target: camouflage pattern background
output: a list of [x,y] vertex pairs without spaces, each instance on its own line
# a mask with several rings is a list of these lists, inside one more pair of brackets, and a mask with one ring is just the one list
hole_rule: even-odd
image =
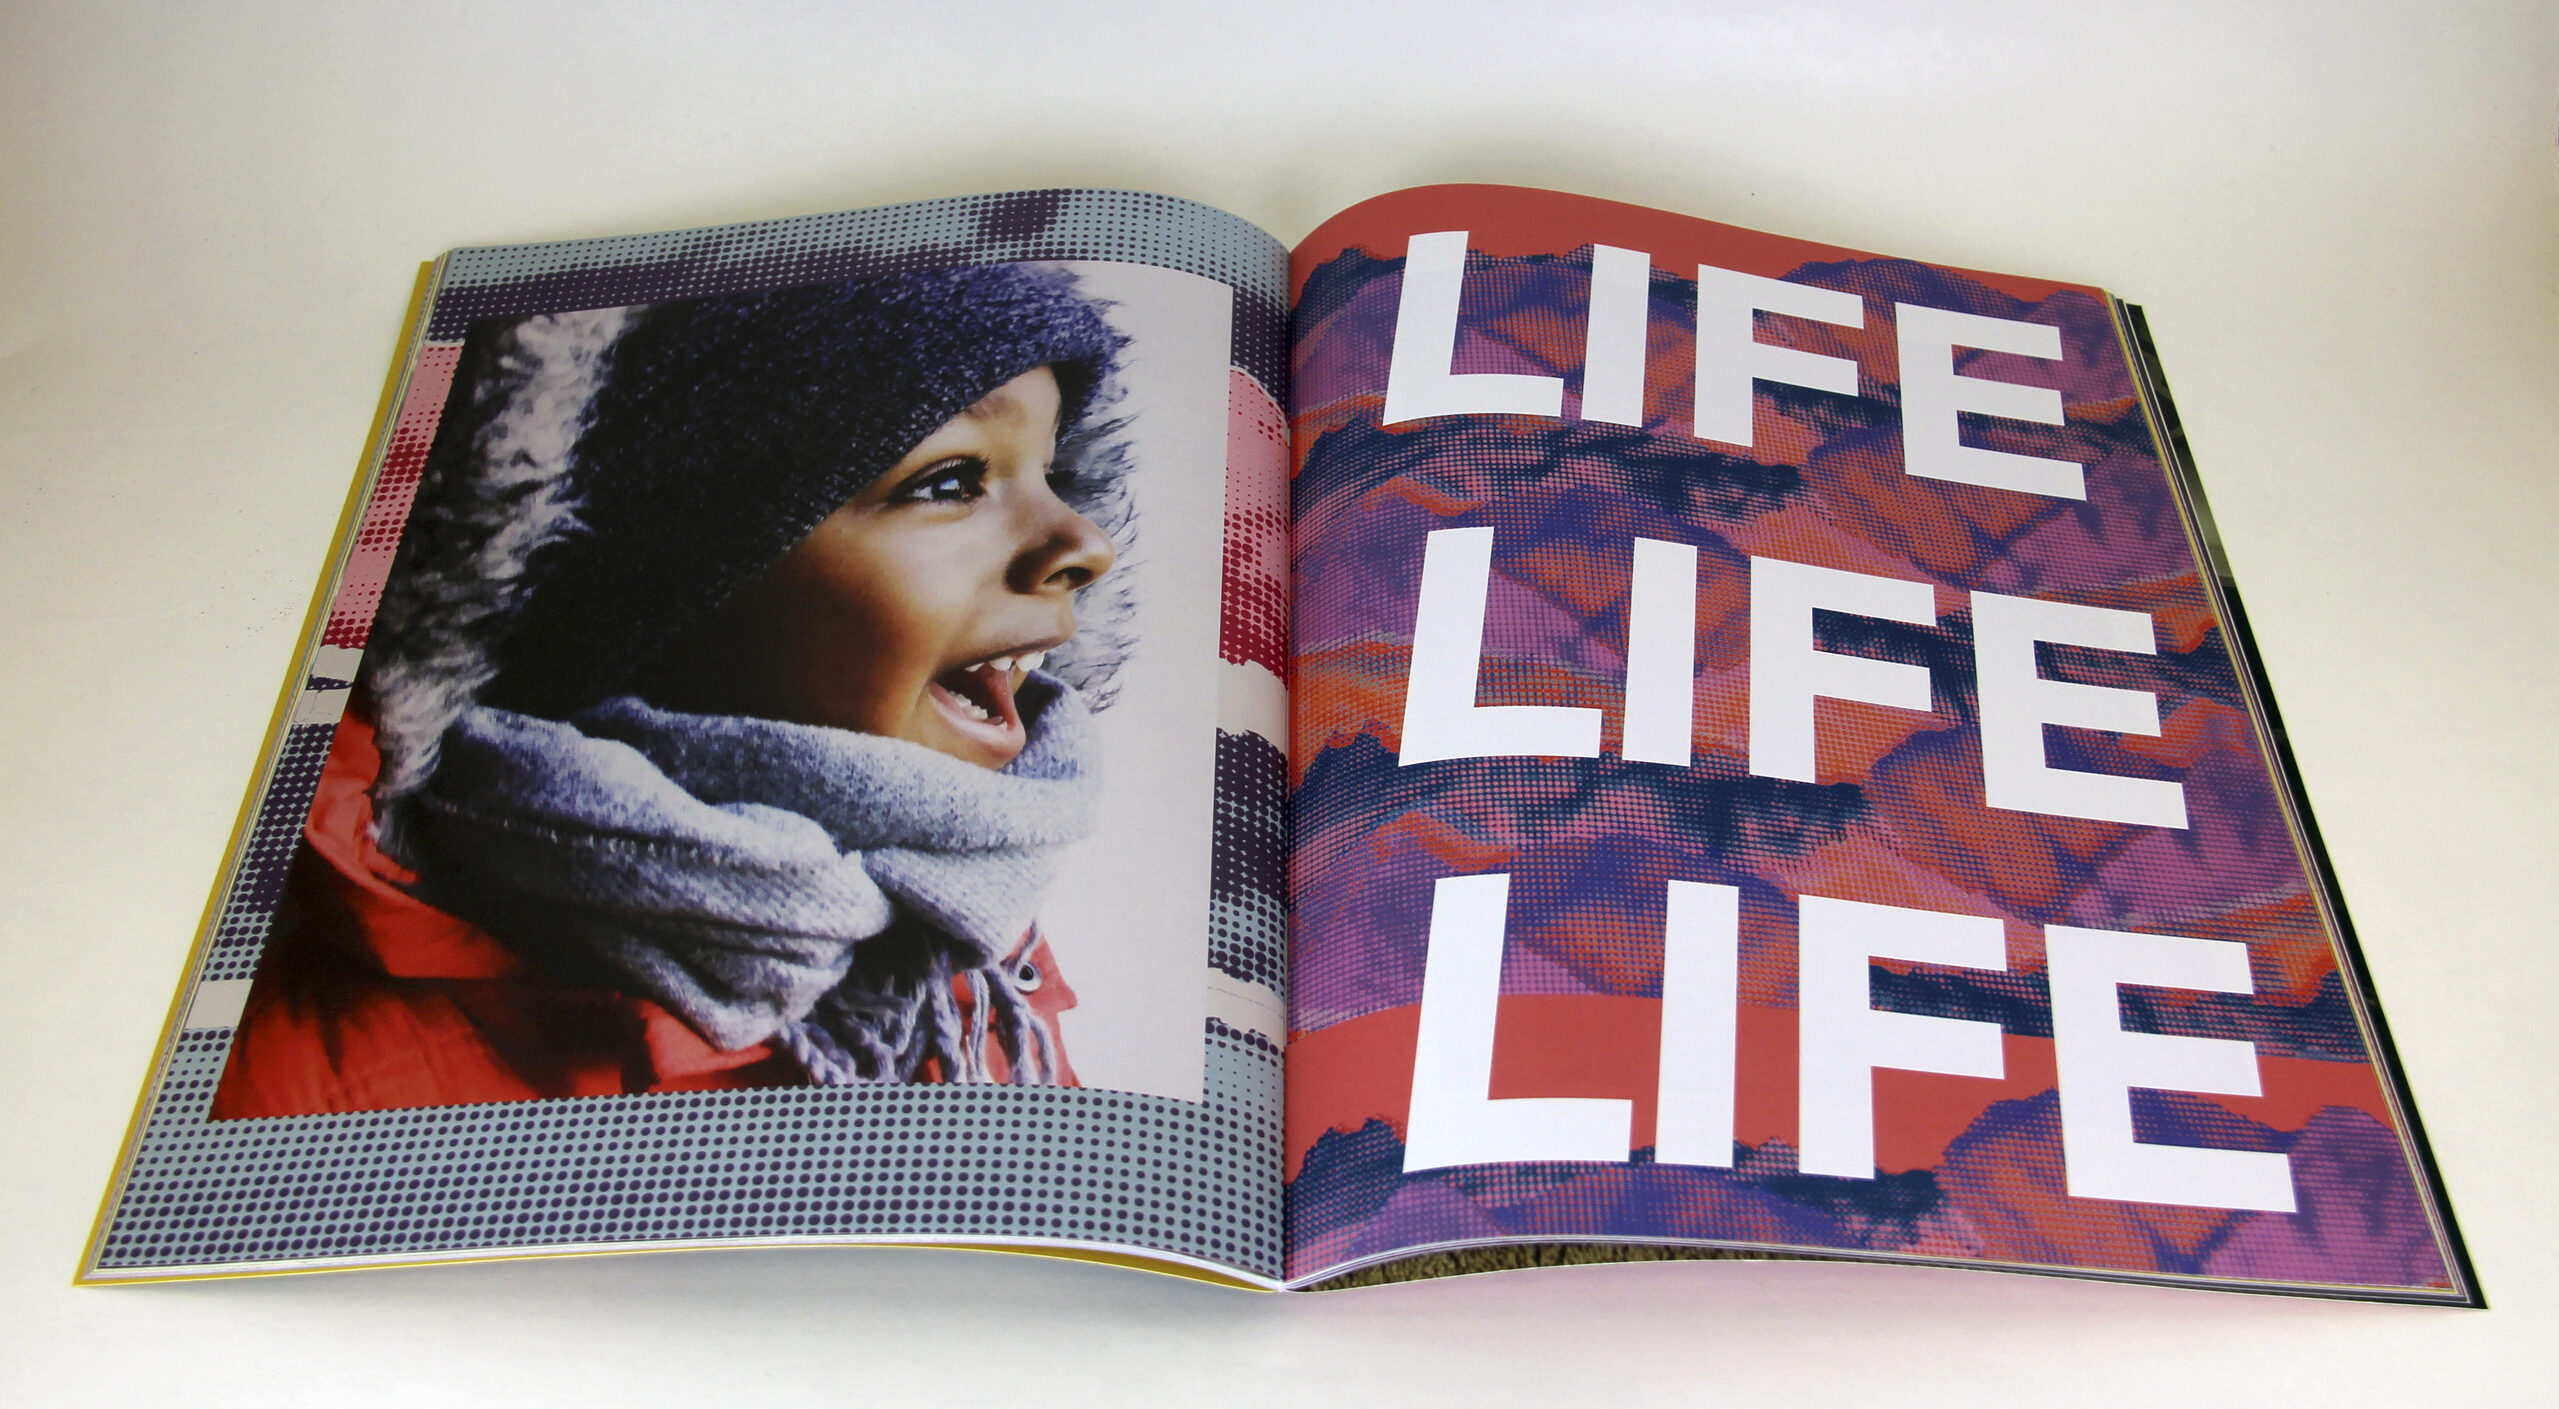
[[[1859,255],[1591,200],[1457,186],[1380,198],[1319,229],[1295,255],[1293,899],[1287,1269],[1294,1279],[1412,1247],[1510,1239],[1686,1239],[2453,1300],[2455,1252],[2371,1041],[2303,845],[2103,293]],[[2265,1091],[2258,1099],[2136,1091],[2140,1140],[2288,1153],[2299,1207],[2292,1215],[2075,1198],[2065,1195],[2042,936],[2049,923],[2246,942],[2254,996],[2126,988],[2128,1029],[2254,1042]],[[1879,1071],[1874,1179],[1802,1175],[1796,1153],[1795,915],[1804,894],[2003,919],[2009,971],[1877,963],[1874,1007],[2000,1023],[2007,1074],[1998,1080]],[[1634,1156],[1625,1162],[1482,1165],[1401,1173],[1433,883],[1488,871],[1512,876],[1492,1096],[1614,1096],[1634,1101]],[[1967,603],[1973,589],[2151,614],[2156,656],[2041,646],[2043,676],[2155,693],[2159,737],[2053,730],[2052,766],[2182,782],[2191,825],[2177,830],[1991,810],[1983,801]],[[1821,701],[1818,782],[1756,777],[1748,770],[1749,556],[1936,583],[1936,627],[1817,614],[1818,649],[1926,666],[1935,686],[1933,713]],[[1487,524],[1495,533],[1479,704],[1581,705],[1605,712],[1600,758],[1459,758],[1398,767],[1398,728],[1426,533]],[[1893,307],[1897,302],[2057,326],[2064,360],[1959,352],[1960,372],[2060,390],[2066,425],[1965,417],[1965,442],[2085,465],[2084,503],[1921,478],[1903,473]],[[1665,884],[1669,879],[1735,885],[1742,895],[1737,1158],[1731,1170],[1651,1162]],[[1695,268],[1701,262],[1864,296],[1864,329],[1761,315],[1759,340],[1857,361],[1859,397],[1758,382],[1756,449],[1715,445],[1691,434]],[[1563,417],[1448,415],[1380,427],[1407,239],[1454,228],[1471,231],[1454,371],[1561,376]],[[1694,544],[1700,554],[1694,766],[1681,769],[1617,758],[1631,539]],[[1645,425],[1586,423],[1576,415],[1592,242],[1652,255]]]

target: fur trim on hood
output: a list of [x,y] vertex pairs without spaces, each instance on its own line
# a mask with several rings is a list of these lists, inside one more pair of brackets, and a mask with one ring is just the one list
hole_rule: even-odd
[[[468,338],[368,643],[363,681],[376,722],[382,769],[374,794],[379,842],[387,853],[407,859],[401,836],[406,807],[437,770],[441,739],[507,667],[507,651],[564,548],[593,539],[581,515],[585,477],[613,473],[611,464],[588,464],[580,450],[613,373],[615,346],[650,310],[644,306],[547,314],[475,325]],[[1120,552],[1120,566],[1078,597],[1078,635],[1049,655],[1047,669],[1100,709],[1111,701],[1113,677],[1133,646],[1135,521],[1125,420],[1113,415],[1122,393],[1107,357],[1061,436],[1056,461],[1062,498],[1101,528]],[[804,525],[772,555],[788,550]]]

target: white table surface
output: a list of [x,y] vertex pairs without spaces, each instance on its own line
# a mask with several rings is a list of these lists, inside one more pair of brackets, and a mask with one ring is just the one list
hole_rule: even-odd
[[[0,978],[0,1399],[23,1404],[1434,1403],[1665,1401],[2314,1405],[2559,1402],[2559,1149],[2553,1028],[2559,597],[2559,8],[2543,3],[2199,5],[1821,4],[1740,5],[726,5],[6,6],[0,26]],[[417,262],[451,246],[644,231],[1026,186],[1123,184],[1220,204],[1290,239],[1367,194],[1450,179],[1552,186],[1927,260],[2099,283],[2147,306],[2352,912],[2493,1310],[2466,1314],[1845,1265],[1642,1265],[1525,1273],[1326,1297],[1260,1297],[1114,1270],[985,1255],[824,1251],[619,1257],[123,1289],[69,1287],[371,415]]]

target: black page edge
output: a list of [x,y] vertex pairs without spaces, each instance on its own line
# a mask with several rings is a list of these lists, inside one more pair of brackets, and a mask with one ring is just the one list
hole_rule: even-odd
[[2161,458],[2189,512],[2202,567],[2208,572],[2228,629],[2225,646],[2244,676],[2261,715],[2276,774],[2334,930],[2346,975],[2374,1040],[2371,1058],[2385,1080],[2426,1184],[2427,1211],[2452,1262],[2463,1305],[2484,1311],[2489,1306],[2455,1217],[2437,1159],[2425,1131],[2305,788],[2267,676],[2142,308],[2119,298],[2110,298],[2141,396],[2152,413]]

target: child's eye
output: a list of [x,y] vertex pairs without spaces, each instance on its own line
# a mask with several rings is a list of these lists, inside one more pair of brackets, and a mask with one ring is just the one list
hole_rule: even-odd
[[892,499],[897,502],[968,502],[983,496],[987,470],[983,462],[969,457],[942,462],[929,466],[913,475],[893,492]]

